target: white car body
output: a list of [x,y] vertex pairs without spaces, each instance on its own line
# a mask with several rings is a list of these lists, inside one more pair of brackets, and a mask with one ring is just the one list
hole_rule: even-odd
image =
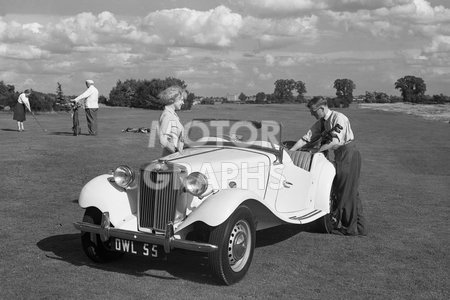
[[[215,137],[209,137],[199,140],[205,142],[185,149],[182,153],[178,152],[162,158],[141,167],[137,178],[126,188],[119,187],[111,174],[103,174],[89,181],[83,188],[79,197],[79,205],[85,209],[94,208],[103,214],[100,224],[75,223],[75,227],[82,231],[97,234],[105,241],[112,237],[163,245],[166,253],[178,248],[210,253],[216,251],[218,246],[204,240],[197,241],[189,238],[189,234],[196,230],[222,226],[239,207],[244,206],[249,209],[256,231],[282,224],[305,224],[330,214],[330,197],[335,168],[322,153],[297,153],[308,161],[306,166],[298,167],[293,161],[289,153],[279,144],[275,144],[264,141],[253,141],[249,143],[231,143],[226,139]],[[171,203],[169,218],[156,226],[141,226],[144,218],[157,219],[158,212],[152,212],[148,216],[142,210],[149,205],[165,213],[167,208],[156,208],[166,203],[167,192],[149,192],[143,185],[147,185],[146,176],[153,176],[156,170],[177,170],[181,175],[180,186],[175,193],[177,200]],[[185,177],[194,172],[199,172],[205,175],[208,180],[208,187],[202,195],[196,196],[187,193],[182,185]],[[151,198],[148,193],[154,198],[160,198],[158,204],[152,200],[145,203],[139,198]],[[227,284],[236,281],[223,278]],[[159,177],[167,175],[154,175],[162,182]]]

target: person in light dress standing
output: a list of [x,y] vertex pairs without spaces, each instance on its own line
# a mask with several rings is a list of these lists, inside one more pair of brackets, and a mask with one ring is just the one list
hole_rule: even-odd
[[187,96],[186,90],[179,86],[171,86],[164,90],[158,94],[158,99],[161,104],[165,105],[164,109],[160,116],[159,123],[159,138],[160,144],[163,149],[162,156],[166,156],[173,153],[183,151],[184,141],[184,127],[181,123],[176,111],[181,109]]

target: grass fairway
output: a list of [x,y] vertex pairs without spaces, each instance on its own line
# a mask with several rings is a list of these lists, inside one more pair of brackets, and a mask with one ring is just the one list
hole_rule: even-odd
[[[92,178],[124,162],[137,169],[140,164],[159,157],[160,148],[148,148],[148,135],[120,132],[127,127],[149,127],[152,120],[157,120],[161,112],[121,108],[101,108],[99,112],[99,137],[72,136],[70,115],[66,113],[36,115],[47,132],[43,131],[29,114],[25,125],[26,132],[18,133],[11,114],[0,113],[0,162],[2,169],[0,177],[0,253],[1,299],[131,299],[135,298],[166,299],[218,298],[293,299],[364,299],[368,298],[387,299],[450,299],[450,265],[449,248],[450,143],[449,124],[427,120],[397,112],[393,113],[366,109],[350,108],[342,111],[350,118],[363,159],[363,165],[360,191],[370,230],[368,237],[347,237],[314,233],[301,226],[283,226],[259,232],[253,261],[247,276],[240,282],[230,287],[218,286],[210,275],[206,261],[201,255],[171,254],[166,261],[155,261],[127,256],[118,262],[102,265],[92,263],[82,252],[79,235],[71,223],[81,220],[84,211],[77,204],[78,195],[83,185]],[[179,113],[185,122],[195,118],[268,119],[282,121],[284,125],[284,140],[298,139],[314,120],[303,105],[217,105],[213,106],[196,106],[192,111]],[[83,133],[87,132],[84,112],[80,116]]]

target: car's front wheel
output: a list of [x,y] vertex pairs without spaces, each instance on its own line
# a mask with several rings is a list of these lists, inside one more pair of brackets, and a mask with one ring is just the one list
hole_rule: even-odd
[[[81,240],[83,249],[85,253],[89,258],[95,262],[106,262],[114,260],[121,258],[124,254],[119,252],[115,252],[110,250],[110,241],[103,242],[98,234],[87,232],[81,232]],[[86,209],[83,219],[83,222],[99,225],[101,222],[102,214],[98,209],[91,207]]]
[[210,236],[210,243],[218,246],[217,250],[209,254],[209,261],[213,274],[221,281],[227,285],[230,285],[242,279],[248,270],[252,260],[255,244],[255,225],[253,216],[250,210],[247,206],[241,205],[235,211],[224,223],[212,229]]

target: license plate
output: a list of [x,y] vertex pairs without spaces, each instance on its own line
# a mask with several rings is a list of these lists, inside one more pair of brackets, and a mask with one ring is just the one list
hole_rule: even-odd
[[147,243],[138,241],[134,241],[118,238],[113,238],[113,250],[119,252],[127,253],[140,256],[156,258],[160,258],[164,256],[165,253],[162,246]]

